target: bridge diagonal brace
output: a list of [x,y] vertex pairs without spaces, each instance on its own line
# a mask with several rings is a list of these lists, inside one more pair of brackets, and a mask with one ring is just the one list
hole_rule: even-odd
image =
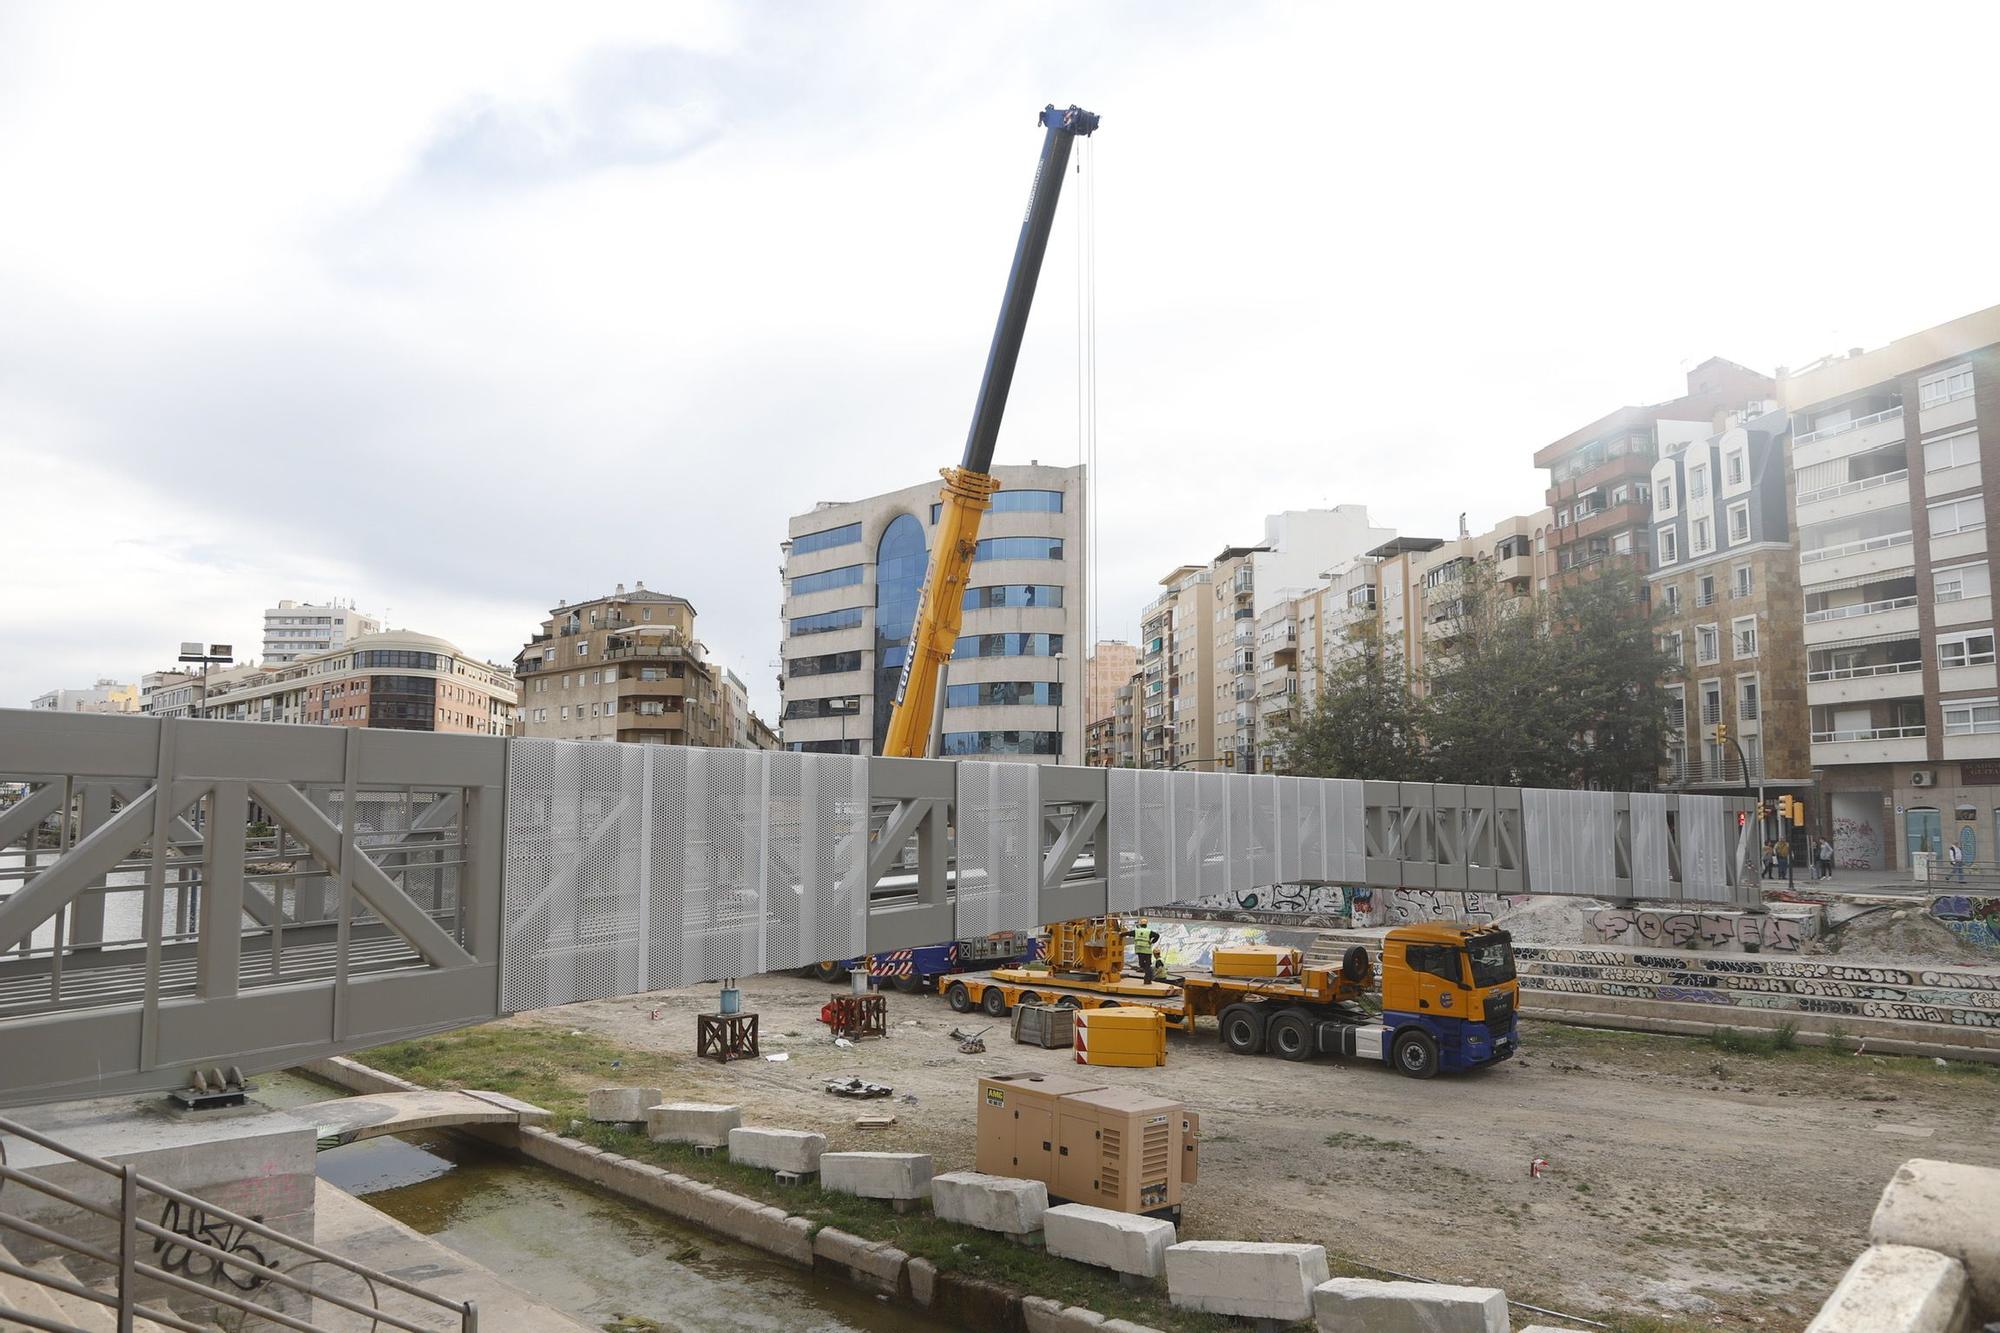
[[917,797],[899,800],[892,809],[887,821],[869,856],[868,875],[870,884],[879,883],[894,867],[909,838],[916,833],[924,820],[946,803],[933,798]]
[[1043,859],[1042,886],[1045,890],[1057,888],[1064,882],[1079,856],[1104,822],[1105,806],[1103,802],[1090,802],[1082,806],[1073,817],[1064,823],[1057,839]]
[[63,792],[62,782],[46,783],[4,811],[0,811],[0,847],[8,846],[26,835],[50,815],[55,813],[62,800]]
[[358,851],[351,866],[342,863],[343,832],[295,788],[285,783],[251,782],[251,795],[330,869],[345,878],[358,897],[433,967],[466,966],[476,960],[424,913],[376,864]]
[[149,789],[134,799],[64,855],[25,883],[0,906],[0,952],[10,951],[32,935],[33,931],[84,891],[100,882],[111,869],[151,838],[156,791]]

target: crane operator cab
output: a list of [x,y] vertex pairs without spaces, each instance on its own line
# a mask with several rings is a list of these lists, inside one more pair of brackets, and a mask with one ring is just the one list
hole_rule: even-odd
[[1392,929],[1383,942],[1382,1022],[1387,1029],[1386,1061],[1408,1076],[1426,1078],[1440,1071],[1465,1071],[1511,1058],[1518,1049],[1517,1017],[1519,988],[1510,937],[1505,930],[1459,922],[1435,922]]

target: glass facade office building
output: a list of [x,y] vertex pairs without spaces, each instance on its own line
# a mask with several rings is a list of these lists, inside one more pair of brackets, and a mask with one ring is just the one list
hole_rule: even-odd
[[[943,692],[941,751],[954,757],[1080,763],[1085,720],[1073,701],[1080,697],[1086,622],[1083,469],[1034,466],[996,468],[1001,484],[983,524],[963,601],[963,623]],[[908,656],[912,632],[941,515],[936,482],[866,500],[821,506],[792,520],[784,547],[781,682],[786,746],[806,752],[879,753]]]

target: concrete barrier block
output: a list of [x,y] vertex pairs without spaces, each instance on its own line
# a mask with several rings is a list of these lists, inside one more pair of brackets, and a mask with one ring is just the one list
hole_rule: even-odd
[[1330,1279],[1325,1247],[1313,1244],[1217,1241],[1193,1241],[1174,1244],[1166,1252],[1166,1272],[1170,1302],[1176,1307],[1243,1318],[1301,1321],[1313,1318],[1312,1289]]
[[1314,1316],[1319,1333],[1508,1333],[1509,1319],[1504,1293],[1499,1289],[1410,1282],[1339,1278],[1319,1284],[1313,1292]]
[[934,1264],[920,1257],[911,1257],[905,1266],[912,1300],[920,1307],[929,1308],[935,1299],[937,1270]]
[[929,1197],[932,1189],[932,1157],[928,1154],[881,1152],[822,1153],[820,1167],[822,1189],[864,1197],[895,1200],[915,1200]]
[[932,1209],[940,1219],[1009,1235],[1028,1235],[1041,1230],[1043,1217],[1048,1208],[1047,1188],[1043,1182],[997,1176],[971,1171],[936,1174],[932,1179]]
[[647,1109],[661,1102],[660,1088],[607,1087],[592,1089],[588,1094],[587,1115],[590,1120],[600,1123],[642,1123],[647,1121]]
[[1873,1244],[1917,1246],[1956,1258],[1964,1266],[1977,1303],[1986,1310],[2000,1312],[2000,1170],[1929,1159],[1911,1159],[1900,1166],[1882,1196],[1870,1224],[1869,1239]]
[[1175,1225],[1164,1220],[1078,1204],[1069,1204],[1048,1209],[1041,1218],[1047,1249],[1052,1254],[1139,1277],[1156,1278],[1164,1274],[1167,1249],[1176,1241]]
[[774,1171],[790,1172],[802,1175],[816,1173],[825,1147],[825,1136],[818,1133],[765,1128],[739,1127],[729,1131],[727,1141],[730,1160]]
[[727,1147],[729,1131],[741,1126],[741,1112],[739,1106],[704,1103],[666,1103],[649,1107],[645,1114],[648,1136],[652,1141],[679,1143],[708,1147]]
[[1806,1333],[1967,1333],[1971,1315],[1971,1294],[1965,1268],[1957,1259],[1933,1250],[1904,1245],[1875,1244],[1856,1259],[1809,1326]]
[[902,1271],[909,1257],[906,1253],[883,1242],[871,1241],[831,1227],[823,1227],[813,1238],[814,1260],[843,1268],[859,1285],[894,1298],[899,1293]]

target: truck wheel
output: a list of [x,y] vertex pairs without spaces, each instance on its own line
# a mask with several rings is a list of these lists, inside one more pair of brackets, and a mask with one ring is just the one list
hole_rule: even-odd
[[913,976],[900,976],[893,979],[892,984],[897,991],[904,994],[917,994],[925,989],[922,978]]
[[813,973],[820,981],[830,984],[836,984],[849,978],[849,969],[837,962],[820,962],[813,969]]
[[1355,945],[1345,952],[1341,968],[1343,976],[1350,981],[1359,982],[1366,980],[1370,974],[1371,966],[1366,947]]
[[1315,1053],[1316,1040],[1313,1022],[1309,1016],[1296,1010],[1286,1010],[1272,1017],[1267,1029],[1266,1039],[1268,1049],[1285,1060],[1300,1061],[1308,1059]]
[[946,998],[949,1005],[954,1011],[962,1014],[971,1012],[974,1007],[968,988],[963,982],[953,982],[946,991]]
[[1074,996],[1065,995],[1057,998],[1056,1003],[1059,1007],[1074,1010],[1083,1008],[1081,1000]]
[[1418,1079],[1429,1079],[1438,1072],[1438,1052],[1434,1040],[1426,1033],[1410,1032],[1397,1039],[1392,1048],[1392,1058],[1396,1068],[1407,1076]]
[[1031,990],[1019,992],[1015,1002],[1016,1005],[1029,1005],[1041,1003],[1041,997],[1035,992]]
[[1264,1049],[1266,1019],[1260,1005],[1240,1002],[1225,1007],[1217,1018],[1222,1044],[1234,1053],[1248,1055],[1260,1053]]
[[998,986],[987,986],[981,997],[981,1007],[987,1015],[996,1018],[1005,1017],[1010,1009],[1004,993]]

